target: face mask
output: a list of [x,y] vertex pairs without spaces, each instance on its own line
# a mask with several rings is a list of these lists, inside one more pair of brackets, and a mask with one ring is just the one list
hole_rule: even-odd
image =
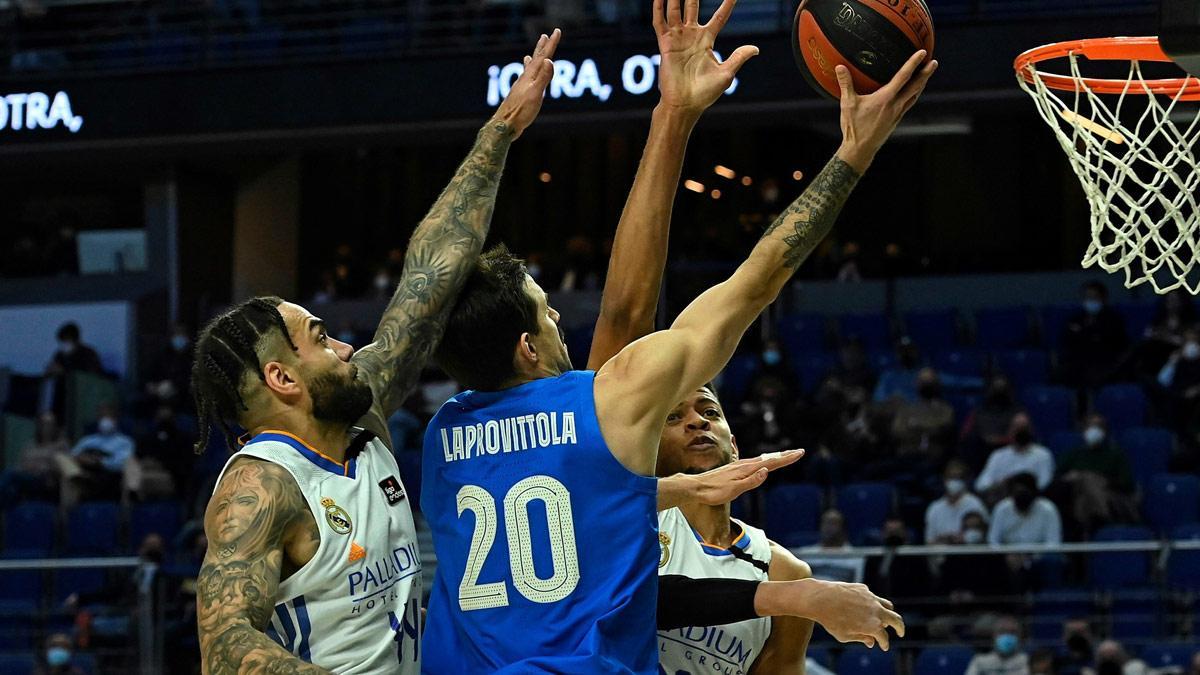
[[763,352],[763,359],[764,363],[771,366],[778,365],[781,361],[782,357],[780,352],[774,349],[770,349]]
[[954,496],[960,495],[965,489],[965,481],[958,479],[949,479],[945,481],[945,487],[947,495]]
[[982,530],[972,528],[963,532],[963,542],[968,545],[974,545],[981,544],[984,540],[984,534]]
[[1097,315],[1101,310],[1104,304],[1099,300],[1089,299],[1083,301],[1083,308],[1086,313],[1093,316]]
[[190,342],[188,337],[183,335],[174,335],[171,339],[171,344],[174,350],[181,352],[187,348]]
[[51,647],[47,649],[46,658],[47,664],[52,667],[61,667],[66,665],[70,662],[71,656],[70,650],[62,647]]
[[1022,446],[1027,445],[1032,441],[1032,433],[1027,429],[1021,429],[1013,433],[1013,437],[1015,444]]
[[103,434],[110,434],[117,430],[117,424],[115,420],[110,417],[103,417],[98,422],[98,431]]
[[1100,445],[1105,439],[1105,431],[1101,428],[1097,426],[1090,426],[1085,429],[1083,436],[1086,444],[1090,447],[1095,447]]
[[1200,355],[1200,343],[1188,341],[1182,348],[1182,357],[1188,360],[1196,360]]
[[995,637],[995,648],[998,653],[1004,656],[1013,655],[1017,650],[1019,640],[1017,635],[1009,633],[1005,633]]
[[75,350],[75,342],[67,341],[63,341],[59,341],[59,350],[61,353],[69,355]]

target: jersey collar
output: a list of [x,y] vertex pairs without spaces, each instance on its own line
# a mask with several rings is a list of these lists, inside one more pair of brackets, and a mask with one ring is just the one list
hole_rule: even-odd
[[247,441],[243,445],[266,441],[281,442],[291,447],[315,465],[333,474],[349,478],[353,480],[356,476],[356,459],[362,449],[374,436],[369,430],[361,430],[351,442],[346,454],[348,460],[340,463],[321,452],[297,436],[288,432],[280,430],[265,430]]
[[[693,535],[700,544],[703,551],[707,554],[715,556],[725,556],[732,555],[729,549],[706,542],[700,534],[692,527]],[[750,539],[749,535],[743,527],[735,521],[731,521],[731,524],[735,526],[741,532],[734,538],[730,548],[736,548],[743,551],[750,545]]]

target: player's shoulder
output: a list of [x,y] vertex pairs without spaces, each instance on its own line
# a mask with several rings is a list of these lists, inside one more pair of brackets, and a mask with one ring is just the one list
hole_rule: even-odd
[[781,545],[773,541],[769,541],[772,553],[768,574],[769,581],[787,581],[803,579],[812,577],[812,571],[809,564],[800,559],[789,550]]

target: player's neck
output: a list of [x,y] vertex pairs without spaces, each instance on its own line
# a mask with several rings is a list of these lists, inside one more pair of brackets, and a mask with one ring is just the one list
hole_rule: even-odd
[[292,435],[335,462],[342,463],[346,461],[346,452],[350,443],[350,429],[346,424],[321,422],[309,416],[302,417],[289,415],[281,415],[255,426],[250,435],[255,435],[271,430],[282,431]]
[[714,506],[695,504],[687,504],[679,507],[691,527],[706,543],[716,546],[727,548],[732,545],[732,532],[730,516],[730,508],[729,504]]

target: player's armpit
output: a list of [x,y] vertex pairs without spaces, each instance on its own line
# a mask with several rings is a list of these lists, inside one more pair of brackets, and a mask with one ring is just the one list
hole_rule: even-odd
[[[759,656],[754,662],[750,674],[782,673],[801,674],[805,673],[806,651],[812,634],[814,623],[809,619],[791,616],[780,616],[772,619],[771,632]],[[790,551],[772,541],[771,546],[772,555],[767,578],[773,581],[791,581],[810,578],[812,574],[809,565],[795,557]]]
[[269,623],[283,565],[285,541],[288,537],[319,537],[316,524],[295,481],[283,467],[249,458],[235,462],[223,477],[205,512],[205,531],[209,544],[197,581],[197,618],[203,671],[208,675],[274,673],[325,673],[330,672],[297,658],[262,633]]

